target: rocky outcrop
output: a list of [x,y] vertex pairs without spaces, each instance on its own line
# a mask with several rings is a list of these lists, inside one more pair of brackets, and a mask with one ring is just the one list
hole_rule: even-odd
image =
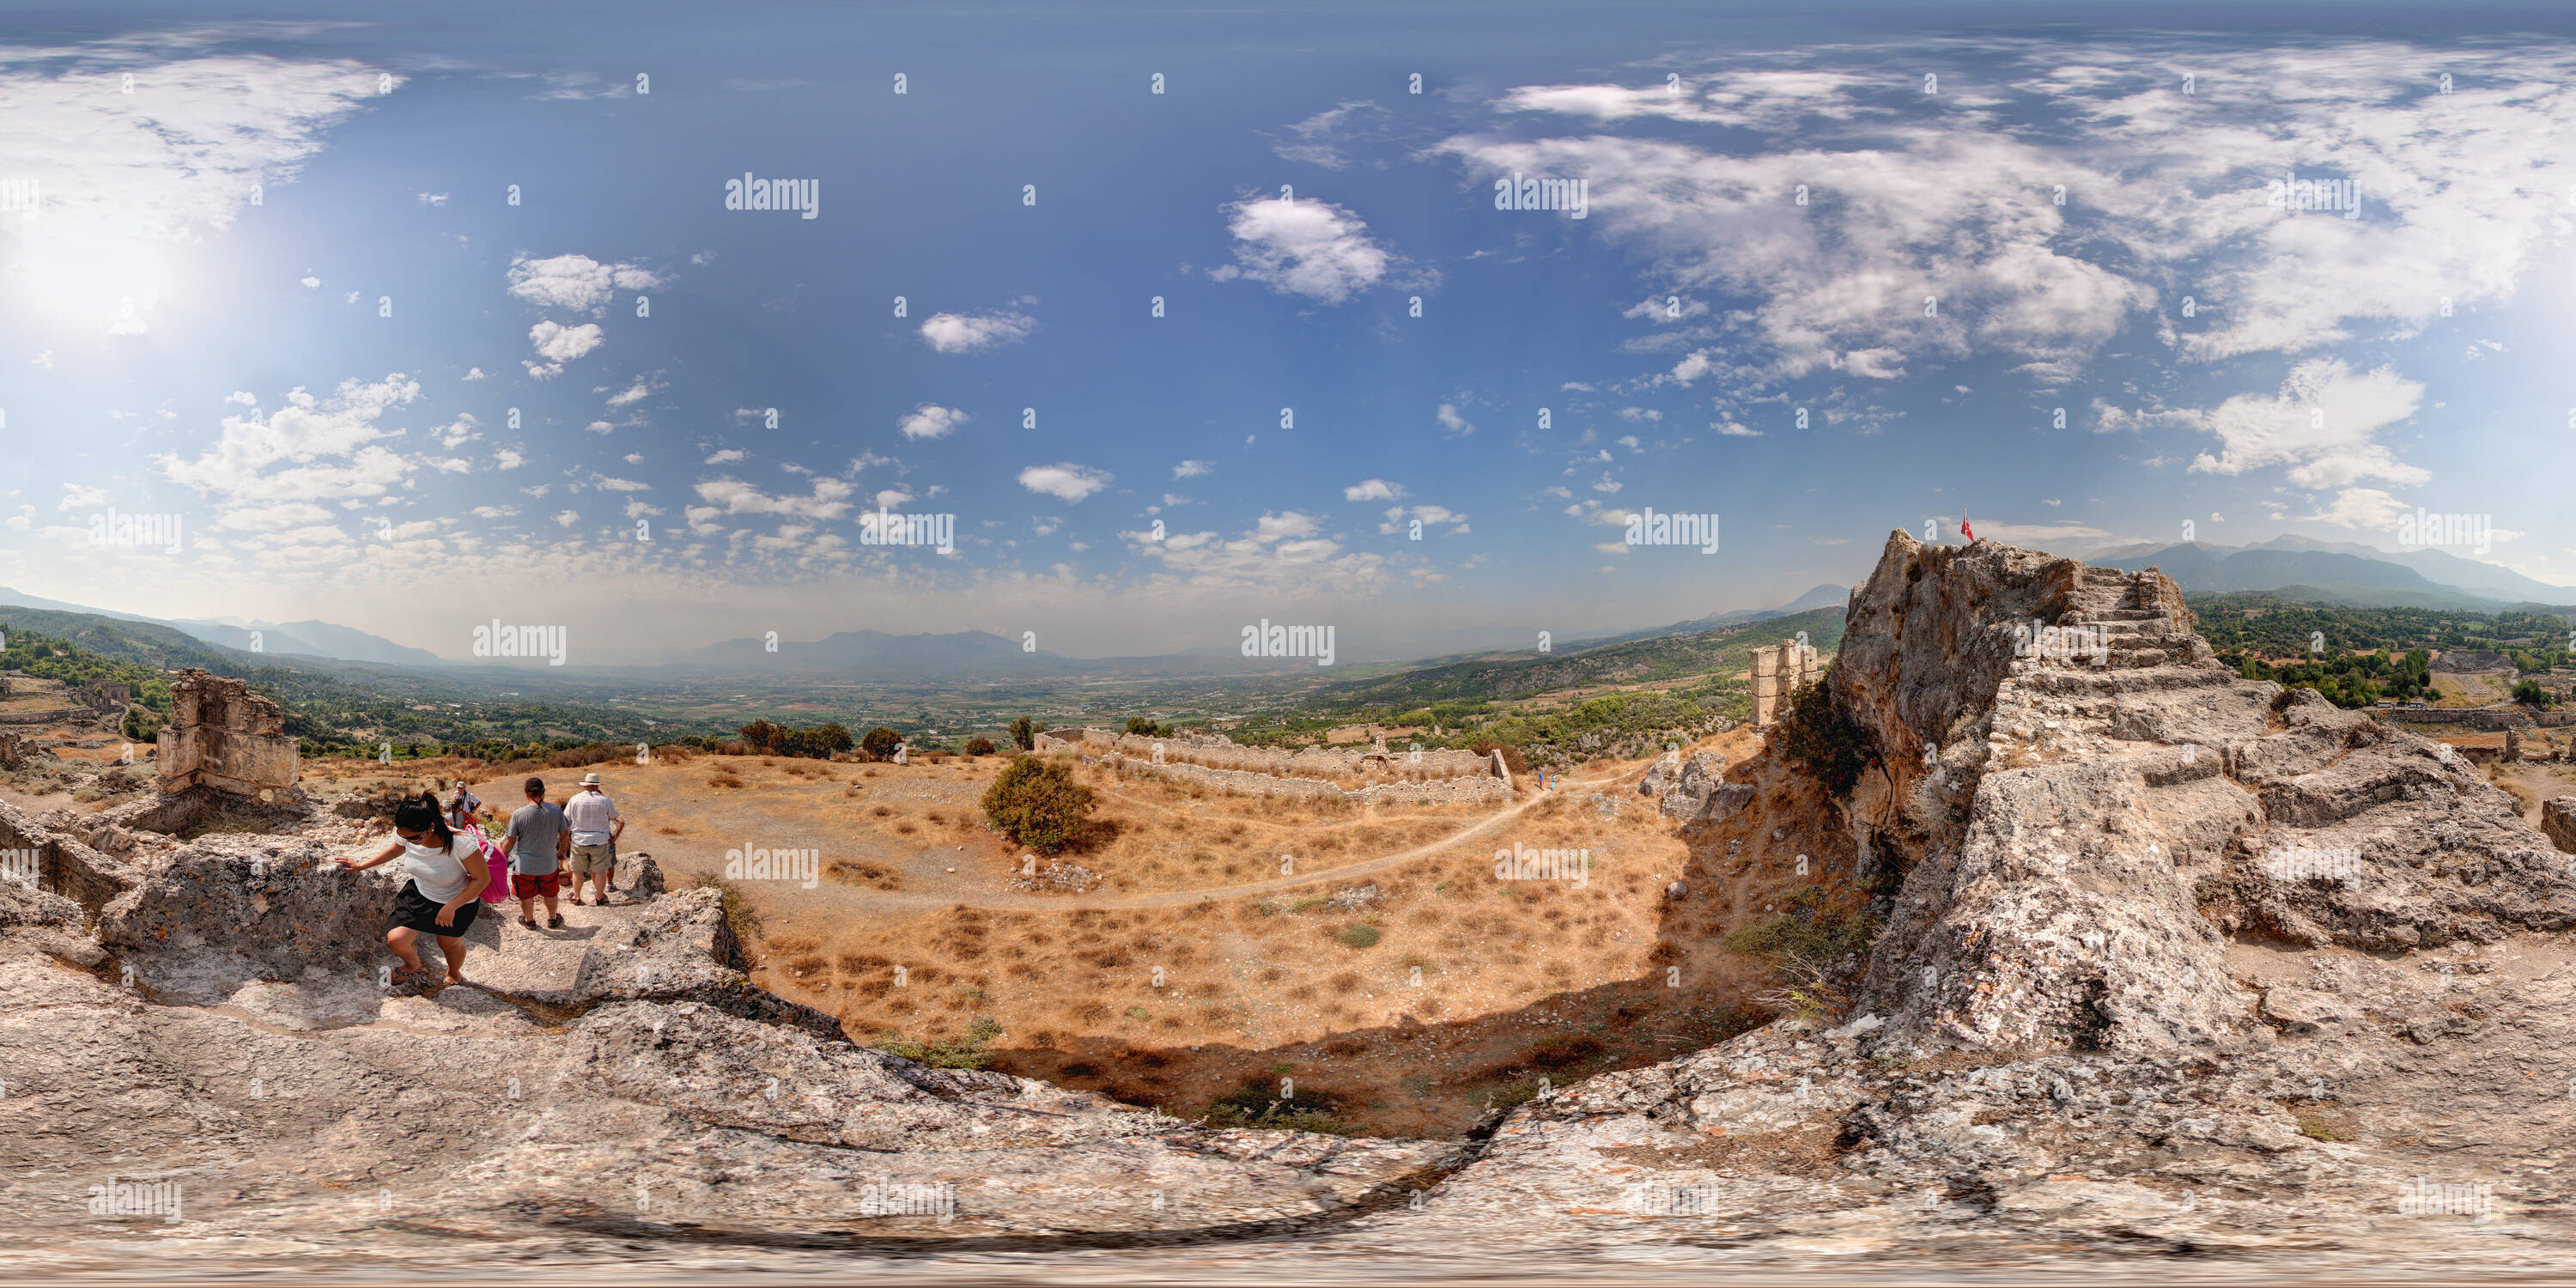
[[2576,853],[2576,796],[2554,798],[2543,802],[2540,827],[2544,835],[2562,852]]
[[1727,817],[1751,802],[1756,790],[1750,783],[1727,784],[1720,780],[1728,762],[1722,754],[1701,750],[1684,761],[1670,759],[1659,761],[1639,783],[1640,793],[1657,798],[1660,815],[1683,823],[1707,821]]

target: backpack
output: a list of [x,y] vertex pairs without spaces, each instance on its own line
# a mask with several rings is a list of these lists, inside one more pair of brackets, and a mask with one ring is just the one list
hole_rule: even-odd
[[479,824],[470,824],[458,835],[471,837],[476,843],[492,877],[480,896],[482,902],[494,905],[503,904],[510,896],[509,860],[483,831]]

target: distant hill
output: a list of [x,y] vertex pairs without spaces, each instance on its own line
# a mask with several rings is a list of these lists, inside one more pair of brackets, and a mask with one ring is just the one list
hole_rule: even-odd
[[1817,649],[1830,651],[1838,644],[1843,624],[1843,605],[1685,634],[1667,634],[1544,655],[1491,656],[1334,685],[1318,696],[1335,702],[1413,707],[1444,701],[1505,701],[1594,685],[1643,683],[1707,675],[1725,676],[1748,666],[1751,648],[1794,640],[1802,630]]
[[8,588],[0,588],[0,606],[44,610],[126,621],[154,623],[207,642],[247,653],[302,655],[330,659],[403,665],[434,665],[442,659],[425,650],[400,645],[356,629],[316,620],[282,624],[204,619],[168,620],[112,611],[27,595]]
[[2576,603],[2576,588],[2553,587],[2502,568],[2431,549],[2393,554],[2352,543],[2330,544],[2286,535],[2256,546],[2231,547],[2199,542],[2161,546],[2133,545],[2094,551],[2086,562],[2130,571],[2157,568],[2190,595],[2269,591],[2289,599],[2364,607],[2403,607],[2494,612],[2525,605]]

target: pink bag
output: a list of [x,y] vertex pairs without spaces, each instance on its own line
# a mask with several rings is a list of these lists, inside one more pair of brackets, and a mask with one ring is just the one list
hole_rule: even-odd
[[476,841],[489,868],[491,878],[480,897],[482,902],[499,906],[508,899],[510,890],[509,860],[491,841],[478,824],[470,824],[464,831]]

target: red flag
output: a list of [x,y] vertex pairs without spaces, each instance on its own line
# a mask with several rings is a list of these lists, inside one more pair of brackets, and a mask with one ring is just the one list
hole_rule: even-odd
[[1961,533],[1964,540],[1973,542],[1975,538],[1967,517],[1963,512],[1961,528]]

